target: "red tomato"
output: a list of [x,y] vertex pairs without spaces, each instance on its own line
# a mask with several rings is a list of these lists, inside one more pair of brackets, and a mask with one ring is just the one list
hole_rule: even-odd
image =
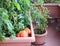
[[17,37],[28,37],[28,33],[25,31],[20,31],[17,35]]
[[31,34],[31,30],[28,28],[23,29],[28,33],[29,36]]

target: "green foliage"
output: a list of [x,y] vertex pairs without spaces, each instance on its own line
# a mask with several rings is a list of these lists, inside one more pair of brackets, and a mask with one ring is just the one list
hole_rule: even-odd
[[40,4],[44,3],[44,0],[31,0],[31,2],[36,4]]
[[[41,30],[40,31],[44,32],[44,31],[49,26],[47,24],[48,23],[48,20],[47,20],[48,16],[47,13],[48,13],[48,9],[46,7],[45,8],[43,4],[44,4],[44,1],[43,0],[40,0],[41,2],[40,2],[40,6],[38,6],[36,7],[36,4],[34,4],[34,6],[33,6],[34,8],[32,8],[32,20],[33,20],[33,22],[35,22],[36,23],[36,28]],[[42,3],[43,2],[43,3]],[[38,32],[38,31],[37,32]]]
[[29,16],[30,14],[29,15],[30,10],[29,9],[31,8],[31,4],[30,0],[1,0],[0,3],[0,40],[3,41],[5,40],[5,37],[10,37],[11,39],[15,38],[17,33],[22,30],[29,25],[30,25],[31,17]]

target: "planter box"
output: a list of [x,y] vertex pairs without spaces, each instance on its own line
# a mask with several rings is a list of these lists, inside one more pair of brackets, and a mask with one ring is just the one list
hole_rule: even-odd
[[[52,17],[53,18],[60,18],[60,4],[56,4],[50,3],[49,4],[45,4],[43,5],[47,7],[49,11],[48,15]],[[37,4],[35,5],[39,7],[40,5],[41,4]]]
[[52,19],[48,21],[50,22],[48,23],[57,23],[57,21],[60,17],[60,4],[56,4],[50,3],[49,4],[45,4],[46,8],[47,7],[49,11],[48,15],[52,17]]
[[60,18],[60,8],[58,4],[46,4],[44,5],[48,8],[49,12],[49,16],[51,16],[53,18]]
[[8,38],[7,37],[5,42],[0,42],[0,46],[30,46],[32,41],[33,43],[35,40],[33,28],[32,23],[31,24],[31,33],[32,31],[31,37],[16,37],[16,38],[12,40]]

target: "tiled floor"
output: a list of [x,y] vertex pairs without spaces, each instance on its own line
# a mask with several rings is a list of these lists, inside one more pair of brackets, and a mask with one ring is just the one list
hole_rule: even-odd
[[31,45],[34,46],[60,46],[60,30],[58,30],[56,29],[57,25],[58,24],[50,24],[47,30],[48,31],[48,35],[46,37],[46,43],[43,45]]

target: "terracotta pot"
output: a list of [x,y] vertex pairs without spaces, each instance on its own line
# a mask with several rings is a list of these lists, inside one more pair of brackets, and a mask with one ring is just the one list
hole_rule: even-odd
[[[48,15],[52,17],[53,18],[60,18],[60,4],[48,3],[43,5],[47,7],[49,12],[48,11]],[[36,4],[37,7],[40,7],[40,4]],[[33,3],[33,5],[34,5],[34,4]]]
[[44,44],[45,42],[45,38],[47,34],[47,29],[46,32],[43,34],[35,34],[35,42],[32,44]]
[[32,41],[33,43],[35,40],[33,28],[32,23],[31,24],[31,33],[32,31],[31,37],[16,37],[16,38],[12,40],[8,38],[7,37],[5,42],[1,42],[0,40],[0,46],[30,46]]
[[58,4],[45,4],[46,8],[47,7],[49,11],[48,15],[52,17],[53,18],[60,18],[60,8]]

